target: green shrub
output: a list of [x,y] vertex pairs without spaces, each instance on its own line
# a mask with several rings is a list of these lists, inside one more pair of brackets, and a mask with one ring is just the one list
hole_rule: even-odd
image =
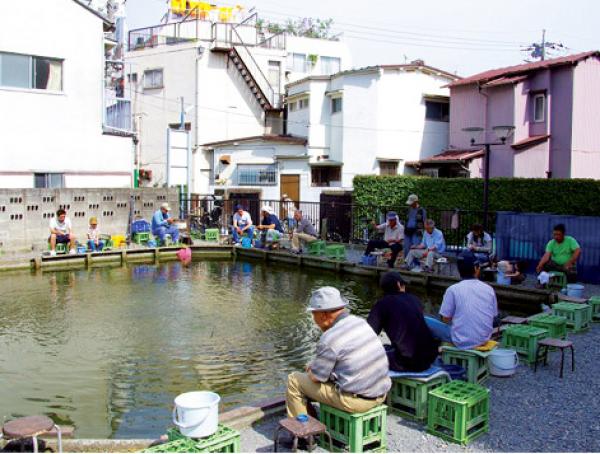
[[[512,211],[580,215],[600,216],[600,181],[588,179],[536,179],[514,178],[494,178],[490,180],[489,206],[490,211]],[[481,211],[483,207],[483,180],[479,179],[414,177],[415,176],[356,176],[354,180],[354,202],[359,205],[384,206],[403,206],[409,194],[418,194],[422,206],[445,210],[457,209]]]

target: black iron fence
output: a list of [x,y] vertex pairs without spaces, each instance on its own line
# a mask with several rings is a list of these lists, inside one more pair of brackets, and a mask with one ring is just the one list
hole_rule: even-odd
[[[296,224],[293,218],[294,212],[299,209],[312,223],[321,237],[329,240],[350,243],[365,243],[379,235],[373,224],[380,224],[384,222],[388,211],[395,211],[402,223],[406,224],[408,206],[371,206],[332,202],[296,202],[258,199],[258,194],[244,194],[239,197],[226,200],[217,200],[212,196],[196,196],[189,200],[181,200],[181,218],[187,218],[192,232],[197,231],[201,234],[205,228],[216,228],[229,230],[236,205],[240,205],[249,212],[255,224],[259,224],[261,208],[267,204],[279,218],[285,231],[290,233]],[[437,226],[444,234],[449,250],[458,249],[465,245],[466,237],[472,225],[476,223],[483,224],[483,211],[463,210],[448,210],[426,207],[427,218],[433,219]],[[488,216],[489,234],[495,234],[496,213],[492,212]]]

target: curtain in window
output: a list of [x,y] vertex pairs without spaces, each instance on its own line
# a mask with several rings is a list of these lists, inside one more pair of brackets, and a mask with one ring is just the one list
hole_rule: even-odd
[[324,74],[332,74],[336,73],[340,71],[340,58],[334,57],[320,56],[321,66],[321,72]]

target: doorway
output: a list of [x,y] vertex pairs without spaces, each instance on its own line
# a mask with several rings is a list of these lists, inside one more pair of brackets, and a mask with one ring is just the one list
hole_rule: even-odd
[[291,175],[280,175],[280,199],[282,199],[285,193],[293,201],[297,204],[300,200],[300,175],[295,174]]

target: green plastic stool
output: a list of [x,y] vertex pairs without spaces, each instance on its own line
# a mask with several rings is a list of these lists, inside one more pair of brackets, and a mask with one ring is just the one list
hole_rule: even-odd
[[589,300],[588,302],[592,308],[592,316],[591,321],[594,322],[600,322],[600,296],[592,296]]
[[518,353],[524,356],[525,363],[534,364],[536,360],[536,353],[538,341],[544,338],[549,337],[549,333],[547,329],[526,325],[510,325],[504,330],[502,338],[502,347],[514,349]]
[[172,428],[167,431],[168,442],[151,447],[141,452],[154,453],[166,453],[170,452],[185,453],[240,453],[240,433],[223,425],[219,424],[217,431],[211,436],[199,439],[195,439],[184,436],[178,429]]
[[550,275],[549,280],[548,286],[551,288],[556,289],[560,291],[564,288],[566,288],[568,283],[566,273],[558,271],[553,271],[548,274]]
[[[387,405],[380,405],[364,413],[349,413],[321,403],[319,419],[327,428],[333,440],[334,452],[385,452],[387,448]],[[320,437],[320,446],[329,450],[329,444],[325,442],[325,437]]]
[[405,418],[420,421],[427,419],[428,403],[428,392],[447,383],[450,380],[447,374],[441,375],[433,376],[433,378],[426,377],[422,378],[410,378],[400,377],[392,378],[392,387],[388,393],[386,402],[391,412],[395,413]]
[[213,229],[206,229],[204,233],[204,237],[205,241],[218,242],[219,240],[219,229],[215,228],[211,228]]
[[[55,252],[58,254],[66,254],[67,252],[67,244],[65,243],[56,243],[55,248]],[[51,250],[51,247],[49,242],[48,245],[48,250]]]
[[467,381],[470,383],[482,383],[489,378],[489,370],[487,364],[487,358],[490,353],[489,351],[485,352],[474,350],[464,350],[449,346],[442,346],[442,360],[444,364],[456,365],[465,369],[467,376]]
[[331,259],[338,260],[345,260],[346,256],[346,250],[344,246],[336,244],[330,245],[325,245],[325,253],[326,257]]
[[439,387],[429,392],[429,402],[427,432],[449,441],[465,445],[489,430],[489,390],[479,385],[456,380]]
[[565,317],[567,320],[567,329],[572,332],[577,333],[589,329],[592,316],[592,306],[589,304],[583,304],[564,302],[558,302],[551,307],[554,315]]
[[137,244],[143,244],[149,241],[150,239],[150,233],[148,232],[138,232],[133,235],[133,242]]
[[318,240],[310,243],[309,244],[309,254],[314,255],[321,255],[325,254],[326,242],[322,240]]
[[567,319],[564,317],[542,313],[529,317],[528,321],[529,325],[548,330],[549,336],[547,337],[562,339],[567,339]]

